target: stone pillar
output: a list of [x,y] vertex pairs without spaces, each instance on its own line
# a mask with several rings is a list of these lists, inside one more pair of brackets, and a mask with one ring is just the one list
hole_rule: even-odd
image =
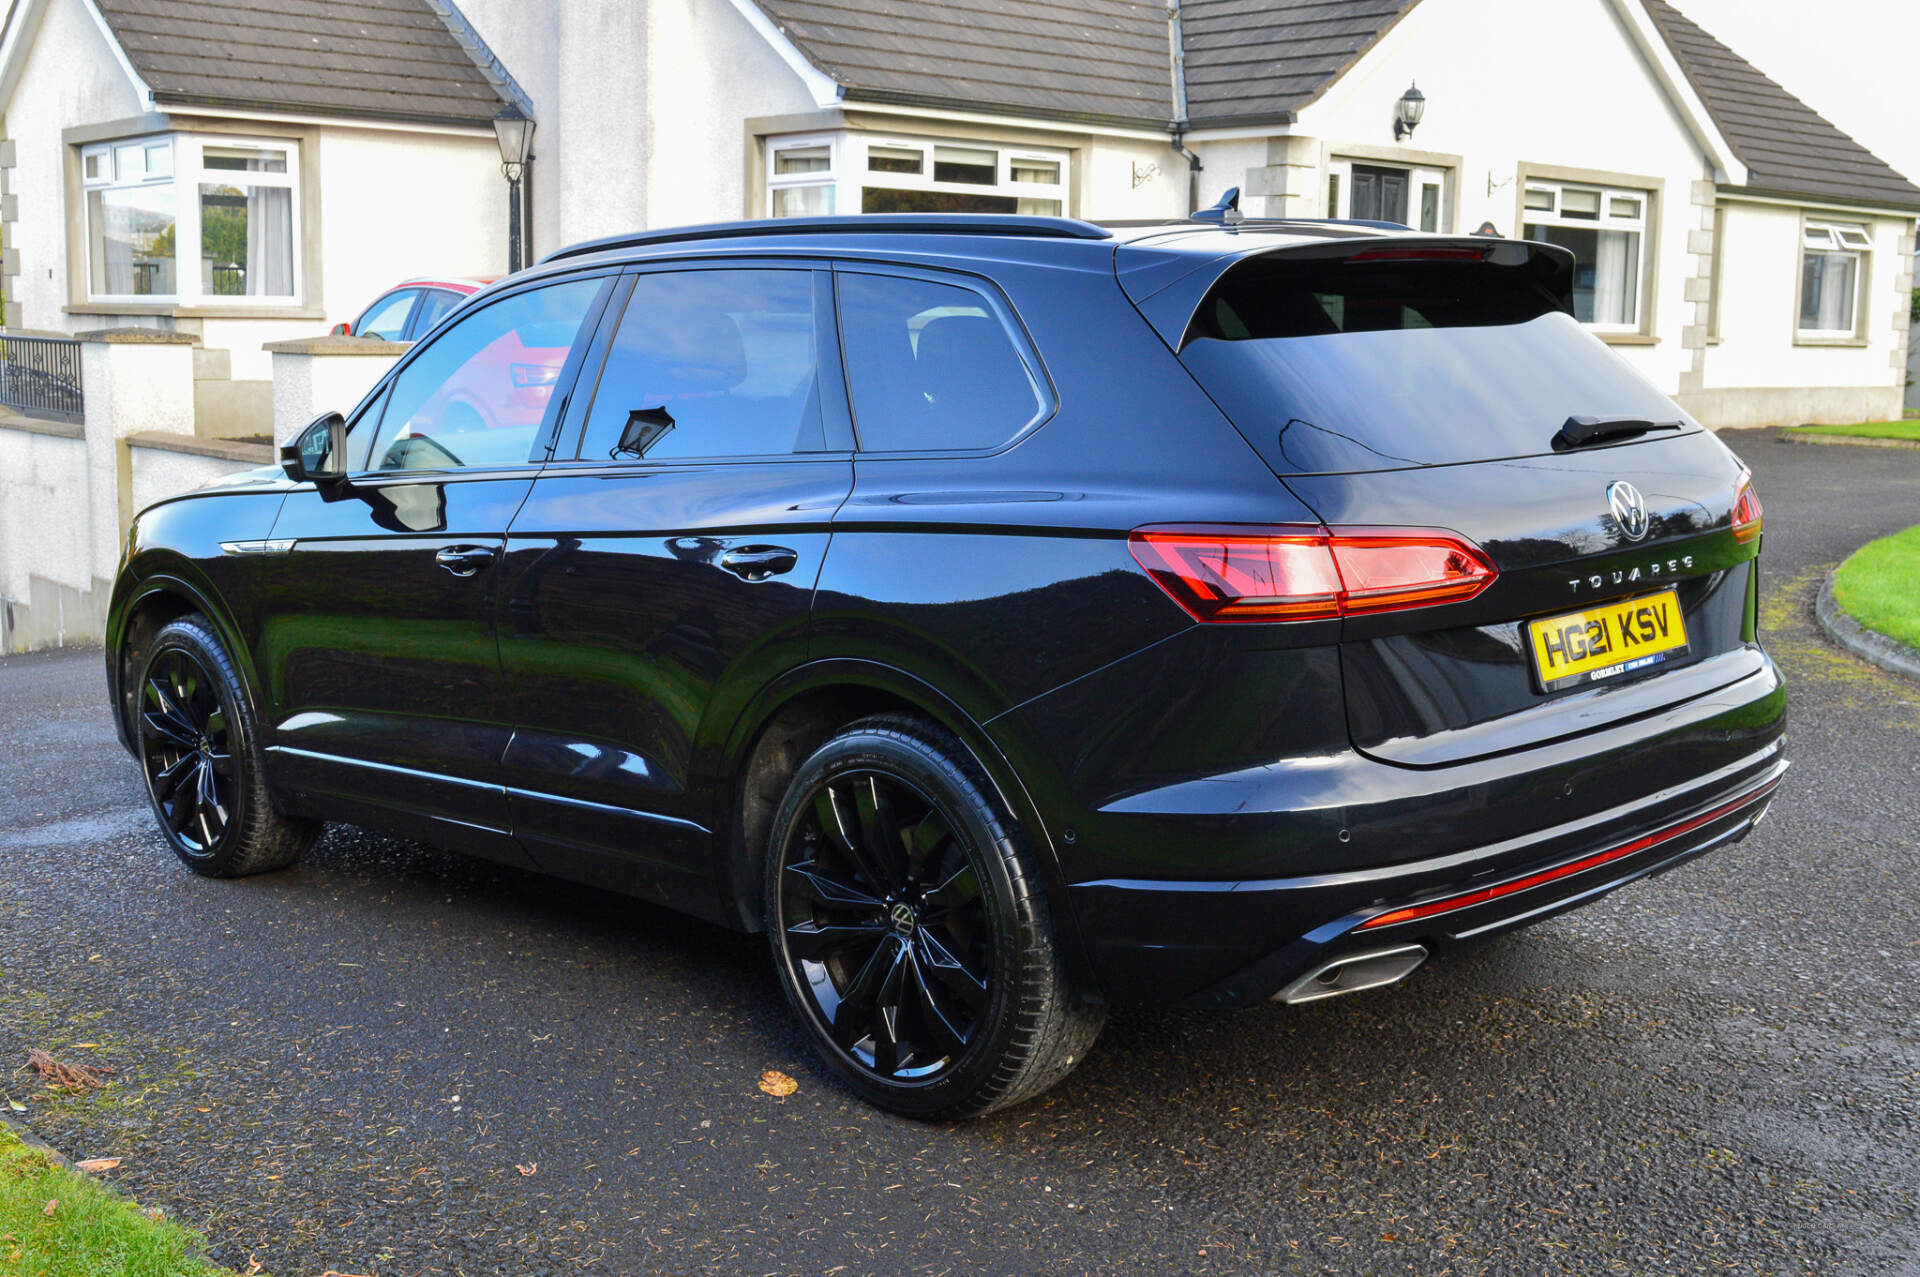
[[318,415],[331,411],[348,415],[411,344],[357,336],[325,336],[316,338],[270,342],[262,346],[272,357],[274,433],[277,444],[288,443]]
[[[1249,217],[1314,218],[1325,216],[1325,194],[1320,165],[1320,141],[1316,138],[1292,135],[1283,135],[1267,139],[1267,165],[1247,169],[1243,181],[1242,211]],[[1255,206],[1254,201],[1264,199],[1264,206]]]
[[126,441],[129,436],[146,432],[194,436],[194,351],[201,339],[196,335],[146,328],[117,328],[80,333],[83,405],[83,424],[87,453],[88,481],[86,517],[90,518],[93,576],[110,581],[117,568],[122,540],[134,514],[130,463]]

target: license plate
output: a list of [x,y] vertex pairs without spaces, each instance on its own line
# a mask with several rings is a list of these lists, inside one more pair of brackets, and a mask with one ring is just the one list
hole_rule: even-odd
[[1530,622],[1528,630],[1535,674],[1542,691],[1553,691],[1614,677],[1684,655],[1688,642],[1676,591],[1671,590]]

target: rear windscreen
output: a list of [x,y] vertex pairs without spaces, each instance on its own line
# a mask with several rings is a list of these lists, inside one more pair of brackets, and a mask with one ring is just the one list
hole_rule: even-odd
[[1210,292],[1195,313],[1180,358],[1264,458],[1281,474],[1378,470],[1542,454],[1569,416],[1633,417],[1653,421],[1687,421],[1675,404],[1578,323],[1533,268],[1476,261],[1251,258],[1234,267]]

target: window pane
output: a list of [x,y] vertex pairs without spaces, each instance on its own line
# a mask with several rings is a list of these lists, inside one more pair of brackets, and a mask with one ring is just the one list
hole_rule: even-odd
[[111,153],[104,151],[85,154],[83,161],[85,181],[98,181],[111,180],[112,174]]
[[1871,247],[1871,241],[1862,230],[1852,227],[1835,227],[1834,232],[1840,247],[1849,249],[1866,250]]
[[92,294],[107,296],[168,296],[176,294],[175,192],[171,184],[117,189],[95,190],[88,192],[90,280]]
[[1575,317],[1583,323],[1613,326],[1632,326],[1638,323],[1637,293],[1640,276],[1640,232],[1551,226],[1528,224],[1525,229],[1526,238],[1548,242],[1571,250],[1575,257],[1574,297]]
[[1563,217],[1587,220],[1597,220],[1599,216],[1600,202],[1600,192],[1591,190],[1563,189],[1560,194],[1560,212]]
[[1327,209],[1326,216],[1331,219],[1339,217],[1340,175],[1332,172],[1329,176]]
[[203,164],[205,169],[279,173],[287,173],[286,151],[270,149],[206,146],[203,151]]
[[367,464],[374,470],[404,470],[526,464],[552,401],[554,389],[586,313],[603,283],[598,278],[557,284],[516,294],[466,315],[440,332],[396,378]]
[[599,379],[580,452],[582,460],[657,460],[696,457],[772,455],[821,450],[825,446],[817,386],[812,277],[809,272],[789,270],[715,270],[639,275]]
[[1433,232],[1437,230],[1438,218],[1439,188],[1436,184],[1423,184],[1421,191],[1420,206],[1420,229],[1424,232]]
[[998,185],[998,154],[993,150],[945,146],[935,146],[934,151],[934,177],[936,181],[990,185]]
[[149,178],[167,177],[173,174],[172,148],[170,143],[150,144],[145,149],[145,171]]
[[423,336],[449,312],[463,300],[462,295],[450,291],[435,289],[426,292],[418,314],[414,318],[412,334],[415,339]]
[[1059,216],[1061,212],[1061,201],[1052,199],[1041,199],[1019,198],[1017,202],[1016,210],[1020,215],[1035,216]]
[[135,182],[144,179],[143,147],[138,144],[125,144],[114,147],[117,180],[123,182]]
[[773,217],[819,216],[832,214],[835,209],[835,188],[831,186],[781,187],[773,191]]
[[1821,226],[1807,226],[1803,232],[1803,244],[1806,248],[1818,250],[1832,249],[1835,245],[1832,232],[1829,228]]
[[1642,201],[1636,198],[1612,197],[1609,201],[1609,213],[1610,217],[1638,220],[1642,213]]
[[876,172],[919,174],[923,172],[924,162],[923,154],[919,149],[873,145],[868,148],[868,170]]
[[850,274],[839,277],[840,312],[848,375],[862,448],[869,450],[940,450],[988,448],[1008,441],[1033,419],[1042,401],[1004,326],[981,296],[969,289],[902,277]]
[[1011,162],[1011,180],[1015,182],[1057,185],[1061,182],[1061,170],[1059,162],[1015,157]]
[[775,151],[774,173],[778,175],[826,172],[831,168],[831,148],[826,143],[799,147],[780,148]]
[[201,219],[201,282],[203,290],[210,295],[251,296],[292,296],[293,289],[292,191],[283,187],[244,187],[204,184],[199,187]]
[[1855,328],[1855,294],[1858,259],[1851,254],[1826,252],[1804,254],[1800,323],[1801,330],[1852,334]]
[[861,212],[867,213],[922,212],[945,213],[1016,213],[1022,202],[1014,197],[981,193],[924,191],[866,188],[862,193]]
[[407,288],[378,301],[363,315],[354,328],[354,335],[393,341],[401,340],[418,291]]
[[1555,207],[1555,192],[1549,189],[1527,188],[1525,195],[1525,208],[1534,211],[1553,212]]

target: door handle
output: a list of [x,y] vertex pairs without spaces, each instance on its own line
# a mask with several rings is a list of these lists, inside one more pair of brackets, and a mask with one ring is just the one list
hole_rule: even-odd
[[435,560],[438,565],[456,577],[471,577],[490,564],[495,556],[495,549],[486,546],[458,545],[443,548],[436,553]]
[[756,545],[728,551],[720,559],[720,566],[750,582],[760,581],[789,571],[796,565],[798,557],[796,552],[785,547]]

